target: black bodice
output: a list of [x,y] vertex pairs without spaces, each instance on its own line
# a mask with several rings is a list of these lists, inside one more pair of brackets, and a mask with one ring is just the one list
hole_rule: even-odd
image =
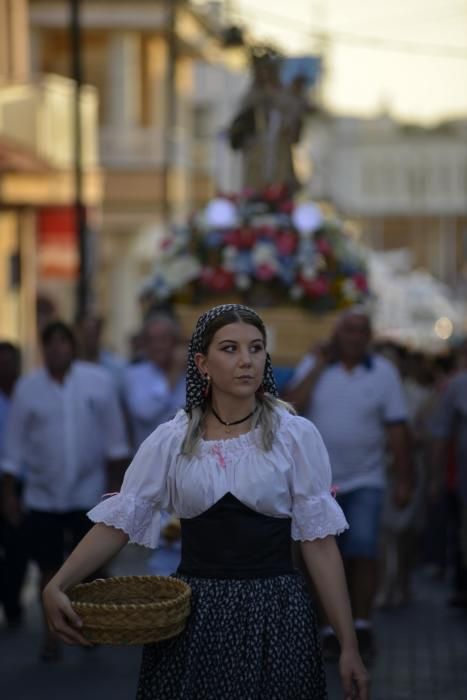
[[266,577],[294,573],[291,556],[291,519],[268,516],[257,512],[246,506],[229,492],[207,510],[195,517],[181,519],[182,539],[182,554],[178,572],[187,575],[214,578],[247,578]]

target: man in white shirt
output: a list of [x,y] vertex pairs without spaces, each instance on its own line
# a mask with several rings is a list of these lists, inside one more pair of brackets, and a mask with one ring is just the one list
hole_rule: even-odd
[[[393,497],[399,508],[406,504],[410,496],[411,469],[407,422],[407,411],[401,383],[397,370],[384,358],[369,354],[371,335],[370,319],[362,309],[355,309],[345,313],[338,324],[332,341],[304,358],[298,367],[285,393],[285,398],[316,425],[329,452],[338,501],[343,509],[350,527],[338,540],[345,563],[355,623],[362,654],[368,660],[374,650],[371,629],[371,612],[378,580],[379,538],[384,490],[386,482],[386,448],[391,452],[395,483]],[[337,652],[335,645],[336,639],[326,627],[324,637],[325,649],[333,657]]]
[[86,313],[79,318],[76,324],[75,329],[78,345],[78,357],[84,361],[97,364],[109,371],[116,383],[118,392],[120,392],[125,364],[124,360],[114,353],[102,347],[102,335],[104,328],[104,323],[102,318],[94,314]]
[[135,452],[148,435],[162,423],[172,418],[185,402],[185,376],[187,347],[182,341],[180,329],[176,320],[166,314],[158,313],[147,318],[143,329],[145,361],[130,365],[126,368],[124,376],[124,396],[132,433],[132,445]]
[[[3,518],[0,508],[0,600],[8,628],[13,629],[21,626],[22,618],[21,591],[25,576],[28,558],[23,525],[12,525]],[[21,365],[21,354],[19,348],[9,342],[0,342],[0,460],[3,454],[6,429],[13,391],[20,375]],[[21,497],[23,473],[15,481],[16,494]],[[0,481],[0,504],[2,490]]]
[[[131,429],[132,446],[135,453],[146,438],[162,423],[172,419],[179,409],[185,405],[186,391],[186,382],[187,344],[183,342],[179,325],[176,319],[163,312],[155,312],[147,318],[142,329],[143,349],[145,360],[128,366],[124,376],[124,391],[125,403]],[[178,528],[178,524],[169,513],[162,512],[162,536],[161,545],[149,560],[149,568],[152,574],[165,575],[169,564],[175,570],[180,559],[179,536],[169,541],[164,534]]]
[[[23,517],[22,507],[14,488],[14,480],[25,470],[24,494],[25,523],[31,555],[40,568],[42,589],[63,562],[67,549],[74,547],[92,525],[85,513],[99,502],[105,492],[118,490],[128,460],[129,450],[123,417],[113,380],[105,370],[90,364],[75,360],[75,341],[72,331],[63,322],[55,321],[42,330],[42,342],[45,366],[20,379],[15,389],[6,431],[5,447],[1,465],[3,473],[3,516],[12,524],[19,523]],[[47,635],[42,654],[43,660],[56,660],[58,652],[53,639]]]

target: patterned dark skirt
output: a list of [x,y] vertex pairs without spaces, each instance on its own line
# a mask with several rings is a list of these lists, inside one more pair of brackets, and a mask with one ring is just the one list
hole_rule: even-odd
[[310,595],[302,578],[294,574],[271,577],[236,580],[201,578],[178,575],[192,587],[192,612],[186,627],[181,635],[173,639],[144,647],[136,700],[323,700],[327,698],[325,673],[321,655],[316,618]]

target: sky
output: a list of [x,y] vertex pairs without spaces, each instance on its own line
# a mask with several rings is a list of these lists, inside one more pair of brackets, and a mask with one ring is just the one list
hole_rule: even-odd
[[322,96],[327,107],[339,113],[369,116],[385,112],[401,120],[414,123],[433,124],[451,118],[467,118],[467,0],[345,0],[287,0],[283,2],[267,0],[226,0],[237,17],[242,17],[254,35],[272,40],[289,54],[313,53],[324,46],[325,68]]

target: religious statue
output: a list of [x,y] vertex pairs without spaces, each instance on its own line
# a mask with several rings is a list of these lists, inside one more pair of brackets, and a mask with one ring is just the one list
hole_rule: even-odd
[[251,86],[241,103],[240,107],[228,130],[232,149],[243,151],[243,188],[260,192],[270,185],[285,185],[291,193],[300,187],[293,166],[293,145],[299,141],[305,114],[312,110],[304,94],[305,81],[298,75],[289,86],[282,85],[280,74],[281,57],[269,48],[252,53],[253,79]]

